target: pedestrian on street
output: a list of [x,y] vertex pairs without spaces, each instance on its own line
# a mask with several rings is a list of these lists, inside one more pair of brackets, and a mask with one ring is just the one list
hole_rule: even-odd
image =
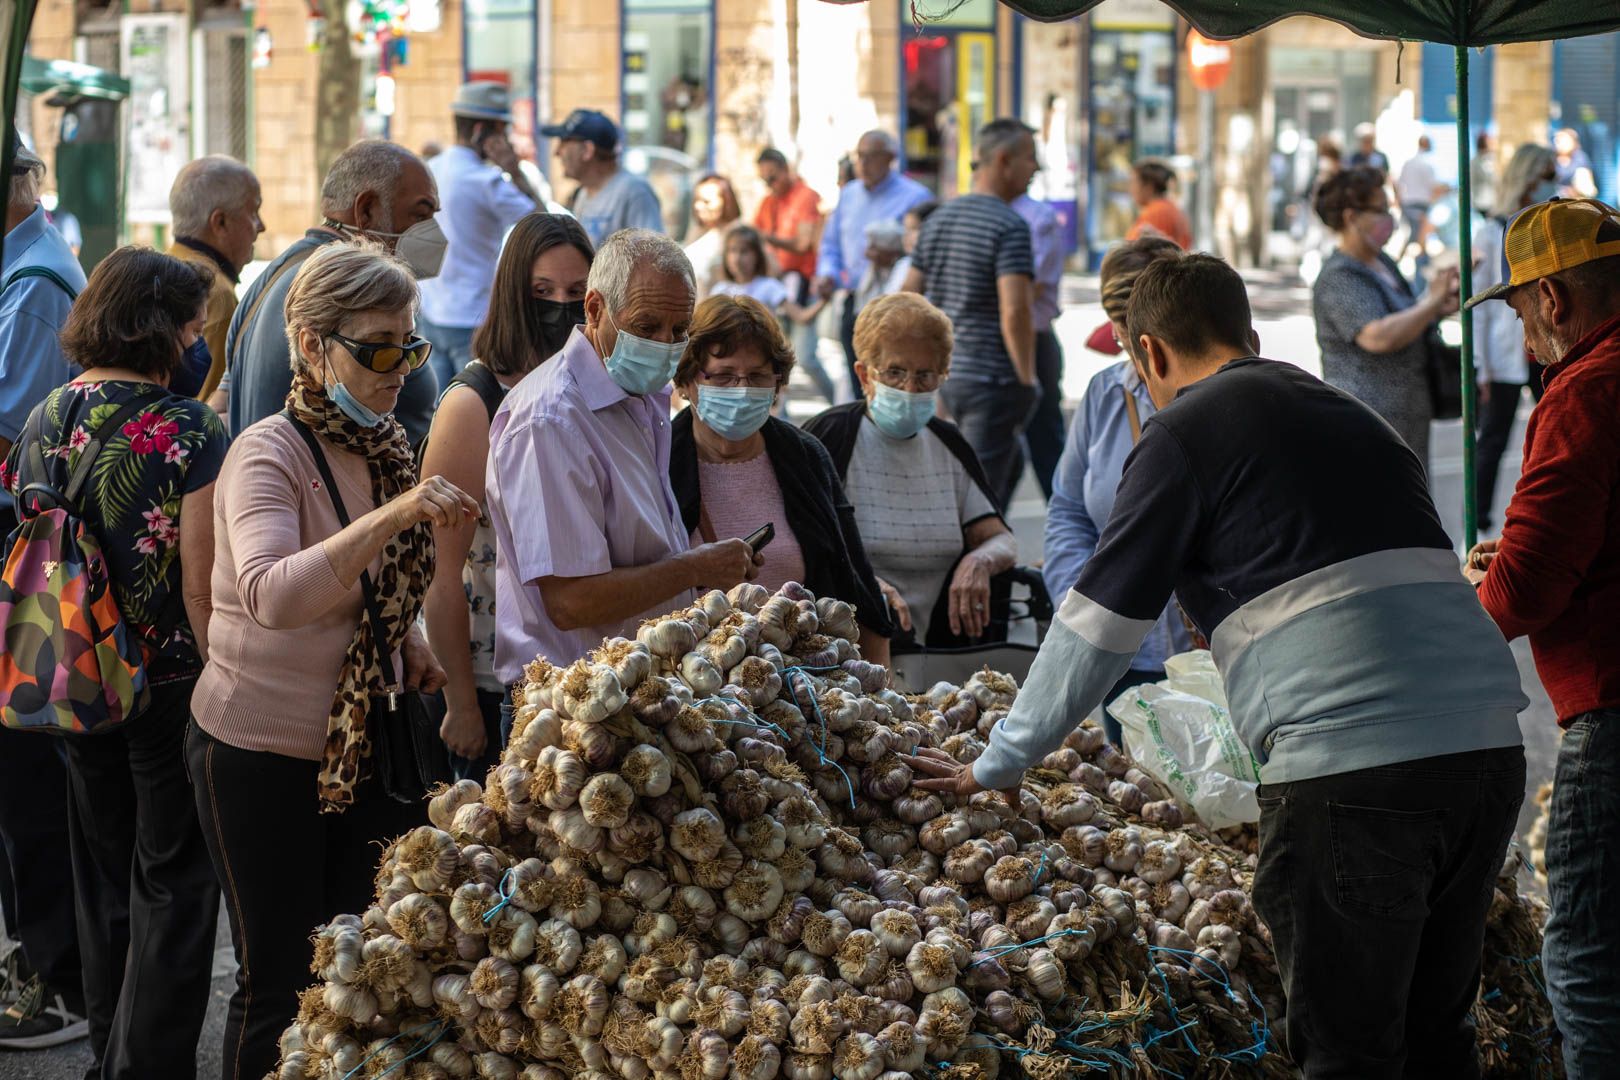
[[236,436],[219,478],[208,659],[192,700],[185,755],[213,868],[224,891],[239,971],[225,1021],[224,1080],[259,1080],[276,1066],[279,1036],[298,1010],[297,994],[310,984],[311,928],[372,903],[378,846],[426,821],[425,804],[399,802],[386,791],[373,753],[380,713],[396,689],[434,691],[444,676],[415,623],[434,571],[433,528],[477,516],[477,503],[440,477],[419,481],[410,444],[393,411],[411,368],[424,366],[432,345],[413,335],[417,285],[405,262],[370,245],[326,242],[301,263],[287,294],[285,321],[295,366],[284,409]]
[[1356,148],[1345,163],[1348,168],[1364,167],[1373,169],[1379,174],[1381,182],[1387,181],[1390,168],[1388,157],[1376,147],[1377,134],[1375,125],[1369,122],[1362,122],[1356,126],[1353,133],[1356,140]]
[[633,637],[640,621],[694,600],[696,589],[726,588],[757,576],[759,560],[742,540],[732,538],[691,548],[670,483],[670,382],[686,347],[696,296],[691,264],[675,241],[645,229],[614,233],[595,253],[585,297],[585,320],[558,354],[509,393],[492,421],[485,493],[496,541],[497,630],[495,672],[505,686],[516,684],[537,655],[564,667],[615,635]]
[[476,521],[456,521],[435,529],[436,563],[441,569],[429,588],[423,614],[428,641],[446,671],[445,716],[440,729],[457,773],[482,782],[502,749],[500,705],[506,700],[505,686],[495,674],[497,542],[484,496],[492,419],[511,388],[561,350],[584,317],[584,299],[593,250],[580,224],[566,215],[536,213],[519,220],[504,246],[492,289],[490,312],[473,339],[474,359],[452,378],[438,405],[429,438],[420,451],[422,475],[442,477],[481,504]]
[[[271,261],[245,292],[231,323],[226,346],[226,375],[209,403],[229,419],[228,427],[234,436],[283,409],[296,365],[286,332],[284,305],[299,266],[321,247],[347,237],[366,237],[378,241],[405,261],[418,281],[437,275],[444,256],[444,235],[435,217],[440,203],[436,184],[426,165],[408,149],[385,140],[361,140],[337,157],[322,185],[320,205],[323,220]],[[437,384],[430,366],[411,369],[393,412],[414,445],[426,436],[437,394]]]
[[[1474,353],[1478,392],[1475,507],[1479,531],[1488,533],[1493,527],[1492,509],[1499,470],[1526,386],[1535,402],[1540,400],[1543,392],[1540,367],[1532,372],[1525,348],[1525,334],[1513,309],[1505,304],[1488,304],[1475,311]],[[1502,175],[1499,200],[1473,236],[1474,282],[1481,293],[1501,283],[1505,232],[1508,221],[1526,207],[1555,197],[1555,158],[1551,148],[1525,143],[1516,150]]]
[[1314,285],[1312,301],[1324,380],[1354,395],[1388,421],[1428,469],[1430,427],[1435,411],[1427,373],[1431,349],[1439,345],[1438,321],[1458,310],[1456,268],[1438,276],[1420,300],[1384,248],[1395,230],[1382,175],[1369,167],[1351,167],[1328,179],[1317,192],[1316,211],[1326,226],[1338,234],[1339,244],[1322,268]]
[[557,141],[555,153],[566,177],[577,184],[568,207],[584,227],[594,246],[599,249],[608,237],[620,230],[634,228],[663,233],[665,226],[658,197],[646,180],[625,170],[620,157],[621,138],[618,126],[602,113],[584,109],[574,111],[561,123],[543,127],[540,133]]
[[[761,234],[770,255],[780,269],[789,300],[807,311],[824,303],[814,294],[813,285],[817,275],[817,246],[821,236],[822,218],[819,195],[796,174],[781,151],[768,147],[757,157],[758,175],[768,192],[756,211],[753,224]],[[817,318],[801,320],[783,314],[781,323],[793,346],[798,364],[811,378],[827,405],[836,404],[836,390],[818,355]]]
[[[693,187],[691,223],[684,242],[684,249],[693,266],[700,300],[708,296],[717,282],[725,277],[725,249],[729,230],[742,219],[735,191],[729,179],[718,174],[710,173],[700,178]],[[758,272],[769,275],[769,268],[762,262]]]
[[982,790],[1010,790],[1066,737],[1122,675],[1174,591],[1195,624],[1209,636],[1238,734],[1262,768],[1259,860],[1251,895],[1272,936],[1287,1003],[1287,1046],[1306,1078],[1478,1077],[1480,1063],[1470,1014],[1477,995],[1486,915],[1524,792],[1525,765],[1516,713],[1527,704],[1511,652],[1464,580],[1414,455],[1375,413],[1292,364],[1260,359],[1242,278],[1218,258],[1196,254],[1151,263],[1135,280],[1128,308],[1128,346],[1157,407],[1130,459],[1096,553],[1066,596],[1009,715],[994,727],[983,755],[968,766],[931,751],[910,760],[935,778],[917,786],[967,796]]
[[1030,227],[1009,204],[1025,192],[1038,167],[1032,128],[1015,119],[998,119],[987,124],[978,132],[972,191],[943,205],[924,225],[904,289],[922,293],[951,319],[955,337],[954,377],[941,392],[942,401],[981,462],[1000,510],[1005,512],[1023,472],[1022,431],[1039,402],[1033,323],[1034,271]]
[[1449,186],[1440,182],[1432,158],[1432,142],[1427,135],[1419,136],[1416,152],[1402,167],[1395,184],[1397,198],[1406,234],[1402,247],[1402,258],[1413,248],[1417,248],[1417,270],[1420,275],[1428,263],[1427,242],[1433,230],[1430,221],[1430,211],[1434,202],[1449,190]]
[[1025,445],[1032,469],[1044,496],[1050,503],[1053,493],[1053,479],[1064,445],[1064,419],[1062,414],[1064,354],[1053,325],[1062,308],[1061,291],[1065,257],[1064,244],[1057,215],[1047,203],[1034,199],[1026,191],[1010,204],[1030,227],[1035,274],[1032,319],[1035,335],[1036,372],[1042,395],[1025,431]]
[[442,204],[435,217],[447,241],[439,274],[420,283],[421,305],[417,331],[434,345],[430,362],[440,390],[471,360],[474,331],[489,312],[491,289],[505,236],[522,217],[544,207],[543,200],[524,175],[510,136],[512,114],[505,84],[475,80],[460,86],[451,106],[456,142],[429,163]]
[[856,314],[854,291],[865,269],[866,226],[874,221],[900,221],[910,209],[932,198],[930,191],[920,183],[895,171],[896,147],[893,137],[880,129],[864,133],[858,142],[855,157],[855,178],[841,186],[836,206],[824,225],[816,268],[815,291],[825,300],[834,301],[835,292],[844,291],[839,335],[849,369],[849,385],[852,389],[860,385],[854,370],[857,360],[853,337]]
[[[69,845],[66,767],[62,743],[33,734],[0,728],[0,904],[8,930],[21,945],[9,954],[0,984],[0,1034],[0,1044],[32,1049],[71,1041],[87,1034]],[[75,297],[85,286],[85,275],[66,241],[49,223],[38,196],[46,165],[13,133],[13,170],[9,180],[3,260],[0,264],[0,459],[9,454],[34,408],[70,377],[70,367],[58,339]],[[11,499],[0,497],[0,531],[9,536],[17,523]]]
[[[223,423],[209,407],[168,387],[210,319],[212,269],[150,250],[126,246],[100,262],[61,330],[61,348],[81,373],[47,397],[0,471],[7,492],[29,513],[27,486],[40,482],[63,492],[84,446],[99,438],[102,445],[74,511],[101,544],[119,616],[141,642],[150,697],[143,710],[111,731],[61,740],[68,760],[69,830],[77,930],[93,1060],[90,1075],[110,1080],[192,1076],[209,994],[219,894],[185,769],[183,745],[192,694],[207,650],[209,580],[213,561],[215,481],[228,448]],[[52,1045],[61,1018],[44,1013],[0,1019],[0,1048]],[[123,415],[117,431],[105,427]]]
[[1563,128],[1554,135],[1554,145],[1557,156],[1557,171],[1556,180],[1559,188],[1558,195],[1567,198],[1591,198],[1596,196],[1597,190],[1591,158],[1582,147],[1579,134],[1574,128]]
[[1182,250],[1191,249],[1193,242],[1191,227],[1185,213],[1168,193],[1176,178],[1173,170],[1165,163],[1151,159],[1138,162],[1131,169],[1130,196],[1138,208],[1138,216],[1126,234],[1127,242],[1144,236],[1157,235],[1170,239]]
[[726,232],[721,277],[713,284],[711,295],[748,296],[796,325],[800,320],[813,321],[825,302],[818,300],[810,307],[801,306],[792,299],[784,282],[772,275],[763,239],[758,230],[747,224],[735,224]]
[[875,663],[888,664],[890,627],[884,601],[862,546],[854,516],[825,447],[815,437],[770,414],[776,398],[787,383],[795,359],[770,310],[750,297],[716,296],[700,304],[674,381],[690,405],[673,419],[669,476],[691,544],[711,543],[722,537],[746,537],[768,524],[774,527],[773,539],[763,548],[757,583],[773,591],[790,581],[802,583],[818,597],[833,597],[849,603],[858,614],[862,657]]
[[[1092,556],[1117,504],[1116,495],[1126,460],[1141,438],[1143,424],[1158,411],[1134,364],[1128,357],[1100,371],[1091,380],[1075,415],[1057,471],[1045,525],[1043,575],[1050,597],[1066,597]],[[1114,340],[1127,340],[1126,310],[1137,276],[1156,260],[1179,258],[1182,250],[1165,237],[1140,238],[1110,250],[1100,268],[1101,301]],[[1125,672],[1103,698],[1105,704],[1132,687],[1165,679],[1165,659],[1194,647],[1178,605],[1173,602],[1158,615]],[[1123,746],[1120,724],[1105,708],[1102,718],[1106,735],[1117,746]]]
[[1506,230],[1504,268],[1497,283],[1469,301],[1503,300],[1521,319],[1526,344],[1544,370],[1545,393],[1528,420],[1525,462],[1498,541],[1482,543],[1470,556],[1481,602],[1507,638],[1529,637],[1537,668],[1564,732],[1557,755],[1545,854],[1550,910],[1542,956],[1549,998],[1563,1041],[1564,1065],[1571,1080],[1612,1075],[1620,1047],[1620,934],[1620,623],[1620,429],[1620,211],[1594,200],[1555,200],[1534,205],[1517,214]]
[[896,628],[892,644],[906,650],[970,645],[982,638],[990,622],[991,579],[1014,566],[1018,548],[975,453],[956,426],[935,414],[936,399],[950,372],[954,344],[951,320],[917,293],[900,292],[873,300],[857,320],[855,341],[861,360],[857,370],[863,400],[833,407],[803,425],[826,446],[855,513],[855,524]]
[[180,170],[170,191],[169,202],[175,240],[166,253],[209,269],[212,277],[207,319],[200,345],[194,344],[169,386],[169,390],[206,401],[212,396],[224,373],[228,330],[238,303],[236,291],[242,268],[253,259],[255,239],[266,230],[260,216],[262,196],[259,180],[246,165],[225,155],[209,155],[190,162]]

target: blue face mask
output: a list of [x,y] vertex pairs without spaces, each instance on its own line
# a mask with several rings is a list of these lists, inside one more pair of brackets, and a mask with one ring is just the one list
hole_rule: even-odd
[[212,365],[212,357],[206,341],[200,334],[189,347],[182,353],[179,366],[170,379],[169,392],[185,397],[195,397],[202,389]]
[[733,441],[741,441],[756,433],[768,418],[776,393],[775,388],[700,386],[694,404],[696,413],[703,423],[723,438]]
[[326,393],[329,399],[344,415],[363,428],[374,428],[383,422],[388,414],[375,412],[358,400],[341,381],[336,380],[330,366],[327,367],[329,379],[326,386]]
[[606,370],[613,381],[629,394],[640,396],[658,391],[669,383],[686,348],[687,342],[683,340],[667,343],[657,342],[635,336],[617,328],[615,323],[616,339],[611,355],[605,360]]
[[894,438],[909,438],[917,434],[935,414],[935,396],[934,392],[914,393],[899,390],[877,382],[874,395],[868,402],[868,412],[874,422],[883,433]]

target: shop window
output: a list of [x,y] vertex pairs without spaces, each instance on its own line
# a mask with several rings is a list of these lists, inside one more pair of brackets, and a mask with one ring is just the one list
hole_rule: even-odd
[[201,61],[193,70],[195,115],[193,119],[193,133],[197,154],[225,154],[242,161],[249,161],[249,141],[247,100],[248,50],[247,32],[238,14],[231,24],[212,22],[195,29],[195,56]]
[[1172,31],[1106,29],[1093,25],[1089,55],[1091,116],[1090,223],[1089,234],[1094,253],[1124,238],[1138,211],[1129,194],[1132,163],[1145,158],[1170,156],[1173,151],[1175,101],[1174,82],[1177,51],[1175,37]]
[[995,0],[965,0],[935,14],[920,0],[916,10],[923,20],[919,31],[910,30],[911,4],[901,0],[906,29],[902,30],[902,72],[906,122],[904,140],[906,172],[935,191],[943,199],[963,193],[971,186],[973,133],[996,116]]
[[626,145],[626,167],[649,178],[660,198],[670,236],[683,237],[689,224],[690,189],[694,181],[710,167],[713,123],[712,96],[713,5],[710,0],[623,0],[621,119]]
[[508,87],[513,114],[512,136],[513,146],[520,158],[533,162],[536,153],[535,56],[535,26],[536,12],[534,0],[468,0],[465,7],[465,79],[501,82]]

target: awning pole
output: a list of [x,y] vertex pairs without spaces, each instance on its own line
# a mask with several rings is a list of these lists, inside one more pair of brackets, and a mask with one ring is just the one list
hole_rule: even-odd
[[[1472,214],[1469,82],[1469,59],[1467,46],[1457,45],[1455,51],[1457,130],[1460,296],[1463,301],[1472,295]],[[1475,456],[1476,452],[1475,422],[1476,400],[1472,311],[1464,309],[1460,312],[1461,332],[1461,373],[1463,441],[1463,526],[1465,551],[1471,549],[1477,541]]]

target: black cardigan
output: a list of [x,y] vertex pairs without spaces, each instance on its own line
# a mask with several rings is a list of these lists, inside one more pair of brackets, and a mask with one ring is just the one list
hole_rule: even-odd
[[[762,430],[765,447],[782,494],[787,521],[801,549],[805,566],[805,586],[818,596],[835,597],[854,605],[861,626],[886,638],[893,633],[890,619],[855,525],[853,509],[846,498],[828,452],[819,440],[772,416]],[[669,475],[688,534],[698,527],[702,497],[690,406],[673,418]]]

